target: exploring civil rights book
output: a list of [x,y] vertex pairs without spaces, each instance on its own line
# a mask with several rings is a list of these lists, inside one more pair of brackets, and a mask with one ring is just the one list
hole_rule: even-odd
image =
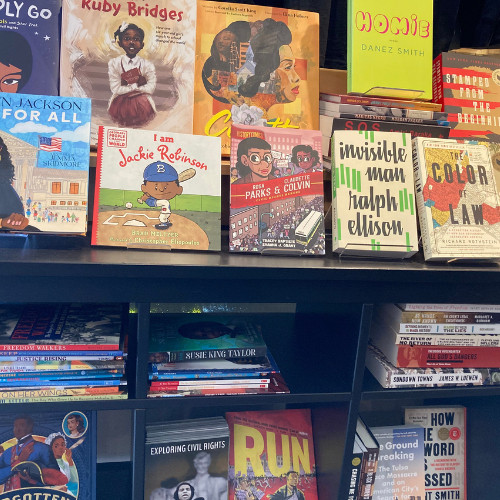
[[84,234],[86,230],[88,193],[90,117],[91,107],[90,99],[11,93],[0,93],[0,230],[34,233],[44,232],[74,234]]
[[169,0],[168,5],[158,0],[145,3],[140,1],[115,0],[111,2],[95,2],[75,0],[63,0],[61,37],[60,92],[65,95],[91,98],[93,103],[92,126],[92,145],[97,144],[98,127],[102,125],[185,133],[192,133],[195,32],[196,24],[196,3],[188,0]]
[[317,13],[253,5],[207,1],[199,1],[198,8],[196,39],[194,133],[222,137],[222,152],[227,156],[230,152],[230,136],[231,124],[263,125],[288,129],[318,129],[319,77],[319,17]]
[[99,128],[99,138],[94,202],[94,219],[92,229],[92,244],[136,248],[206,250],[221,250],[221,171],[220,138],[146,130],[125,129],[105,126]]

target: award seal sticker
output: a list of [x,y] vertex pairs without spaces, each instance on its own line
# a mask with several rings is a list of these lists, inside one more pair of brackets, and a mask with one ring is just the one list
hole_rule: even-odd
[[438,438],[443,441],[448,439],[450,436],[450,431],[445,427],[440,427],[438,431]]

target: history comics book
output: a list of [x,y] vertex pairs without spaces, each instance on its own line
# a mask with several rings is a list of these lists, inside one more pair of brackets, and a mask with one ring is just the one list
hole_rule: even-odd
[[71,411],[73,412],[45,412],[25,414],[17,413],[1,413],[0,418],[0,446],[2,452],[0,456],[0,500],[8,500],[15,498],[43,498],[47,500],[92,500],[95,496],[96,432],[96,420],[94,412]]
[[229,154],[231,124],[264,125],[281,128],[318,129],[319,113],[319,19],[318,13],[260,6],[208,1],[199,1],[198,6],[196,40],[194,133],[222,137],[222,154]]
[[195,30],[196,16],[196,3],[189,0],[152,1],[148,2],[119,0],[99,2],[75,0],[63,0],[63,9],[61,35],[61,63],[60,84],[61,94],[92,98],[93,106],[91,142],[97,144],[98,125],[103,125],[187,133],[192,133]]

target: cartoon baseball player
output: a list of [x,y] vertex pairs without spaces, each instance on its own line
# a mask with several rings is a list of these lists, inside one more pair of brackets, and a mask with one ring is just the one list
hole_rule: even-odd
[[161,207],[161,211],[159,217],[159,224],[155,224],[155,228],[162,230],[168,229],[172,224],[169,220],[171,212],[169,200],[173,199],[178,195],[182,194],[183,188],[180,183],[193,177],[196,173],[195,169],[191,168],[185,170],[179,174],[172,166],[164,162],[159,161],[149,164],[144,171],[144,182],[141,189],[144,194],[137,201],[141,204],[145,202],[149,207]]

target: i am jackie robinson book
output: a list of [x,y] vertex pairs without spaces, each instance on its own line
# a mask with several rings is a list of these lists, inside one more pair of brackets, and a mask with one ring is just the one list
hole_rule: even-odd
[[221,207],[220,196],[221,161],[220,156],[220,138],[196,136],[154,131],[100,127],[94,205],[94,221],[92,229],[92,244],[98,245],[164,249],[220,250],[221,241],[220,216]]

